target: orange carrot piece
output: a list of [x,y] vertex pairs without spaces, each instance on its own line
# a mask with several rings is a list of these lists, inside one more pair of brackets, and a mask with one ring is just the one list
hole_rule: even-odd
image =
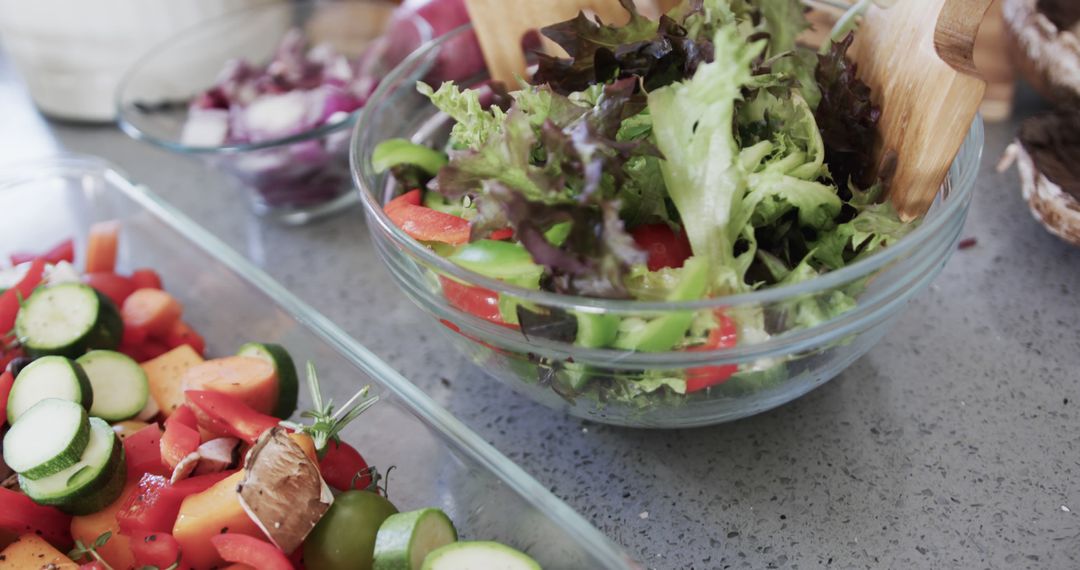
[[145,329],[151,336],[162,336],[167,334],[176,321],[180,319],[183,309],[182,305],[170,294],[162,290],[146,288],[137,290],[130,294],[122,306],[121,313],[125,324],[130,326]]
[[115,272],[120,226],[118,221],[106,221],[93,224],[89,231],[86,253],[85,268],[85,273],[100,272]]

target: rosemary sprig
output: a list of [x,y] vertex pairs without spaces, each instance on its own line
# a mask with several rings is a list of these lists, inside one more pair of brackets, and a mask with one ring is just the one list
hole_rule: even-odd
[[80,540],[76,540],[74,548],[68,553],[68,558],[77,561],[89,556],[98,562],[106,570],[114,570],[101,556],[96,549],[103,547],[112,536],[112,531],[106,531],[97,537],[91,545],[87,546]]
[[280,422],[283,426],[311,436],[320,457],[324,454],[330,441],[340,441],[339,434],[346,426],[378,401],[378,396],[367,397],[371,386],[364,386],[339,409],[335,410],[333,399],[324,401],[314,365],[309,361],[307,365],[307,383],[312,399],[314,409],[303,412],[300,417],[313,419],[310,425],[286,421]]

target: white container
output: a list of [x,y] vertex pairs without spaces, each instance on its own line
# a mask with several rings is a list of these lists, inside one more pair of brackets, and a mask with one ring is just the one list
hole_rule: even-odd
[[6,52],[28,85],[31,96],[42,112],[53,117],[78,121],[109,122],[115,119],[115,92],[121,76],[132,63],[155,45],[184,29],[225,13],[257,5],[279,3],[285,0],[0,0],[0,37]]

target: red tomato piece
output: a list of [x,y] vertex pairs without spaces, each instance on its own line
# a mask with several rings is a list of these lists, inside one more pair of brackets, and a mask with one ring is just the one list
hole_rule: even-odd
[[124,450],[129,480],[133,480],[146,473],[157,474],[164,474],[168,472],[162,461],[161,443],[162,431],[155,423],[141,429],[123,440]]
[[172,326],[162,340],[171,349],[186,344],[190,346],[193,350],[201,355],[205,354],[205,340],[192,327],[182,320],[177,320]]
[[[687,393],[695,392],[727,381],[739,369],[735,363],[715,366],[706,366],[691,368],[687,370]],[[737,346],[738,336],[737,324],[723,309],[716,311],[717,326],[711,331],[704,345],[692,347],[686,350],[693,351],[704,351]]]
[[488,239],[495,240],[504,240],[512,238],[514,234],[514,230],[510,228],[502,228],[504,229],[497,230],[491,233]]
[[148,332],[143,328],[130,323],[124,323],[124,328],[121,345],[136,346],[143,344],[148,339]]
[[148,288],[153,289],[163,289],[161,278],[157,272],[148,268],[140,268],[133,271],[130,278],[136,289]]
[[254,443],[262,433],[278,425],[281,419],[254,410],[235,397],[220,392],[197,390],[187,390],[185,394],[188,404],[196,408],[198,412],[197,417],[206,422],[202,427],[218,435],[237,437],[249,443]]
[[107,297],[115,303],[118,308],[122,306],[124,302],[136,289],[129,278],[110,272],[96,272],[92,273],[87,273],[82,276],[82,281]]
[[4,370],[0,375],[0,426],[3,426],[7,419],[6,409],[9,396],[14,380],[14,376],[10,370]]
[[471,229],[469,222],[463,218],[419,205],[420,190],[413,190],[393,200],[385,206],[384,211],[392,222],[412,237],[421,241],[434,241],[457,245],[468,243]]
[[168,352],[170,349],[165,343],[153,338],[149,338],[139,347],[144,358],[143,360],[150,360]]
[[169,532],[139,532],[131,536],[130,545],[135,561],[135,566],[140,568],[150,566],[162,569],[171,567],[181,559],[180,545]]
[[263,540],[242,534],[227,533],[213,536],[210,540],[220,556],[228,562],[244,564],[263,570],[294,570],[294,567],[285,554],[275,546]]
[[498,293],[488,289],[464,284],[443,276],[439,276],[444,295],[452,307],[497,324],[509,326],[503,321],[498,302]]
[[342,491],[353,489],[365,489],[370,486],[372,480],[368,465],[359,452],[347,443],[335,441],[330,441],[324,455],[320,458],[319,463],[320,472],[328,485]]
[[108,570],[100,561],[94,560],[94,561],[80,565],[78,570]]
[[650,271],[654,271],[664,268],[679,268],[692,254],[692,250],[685,233],[676,234],[666,223],[640,225],[632,229],[630,233],[636,244],[647,253],[647,266]]
[[133,535],[139,532],[171,532],[184,499],[190,495],[202,492],[234,473],[234,470],[197,476],[181,480],[173,486],[165,476],[147,473],[140,478],[136,492],[130,494],[115,516],[122,534]]
[[52,507],[39,505],[20,492],[5,488],[0,488],[0,529],[14,535],[31,534],[39,535],[50,543],[64,551],[73,543],[70,532],[71,517]]
[[180,406],[173,412],[165,422],[165,430],[161,437],[160,450],[162,461],[171,469],[175,468],[178,463],[187,455],[196,451],[201,441],[194,414],[191,409],[186,406]]
[[74,258],[74,244],[73,240],[69,238],[59,243],[52,248],[45,252],[40,254],[34,254],[22,252],[11,254],[10,258],[13,265],[17,265],[21,263],[32,261],[36,259],[41,259],[51,264],[57,264],[62,261],[73,262]]
[[41,282],[46,264],[44,260],[38,259],[33,261],[22,279],[14,286],[0,294],[0,334],[5,334],[13,328],[20,305],[20,299],[27,299]]

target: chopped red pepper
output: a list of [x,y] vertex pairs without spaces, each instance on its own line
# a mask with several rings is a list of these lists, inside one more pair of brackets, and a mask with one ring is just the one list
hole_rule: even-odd
[[44,260],[38,259],[33,261],[22,279],[14,286],[0,294],[0,335],[5,335],[13,329],[18,311],[20,307],[20,301],[29,297],[37,286],[41,283],[46,263]]
[[171,327],[163,339],[165,345],[171,349],[186,344],[190,346],[193,350],[201,355],[205,354],[205,340],[192,327],[182,320],[177,320]]
[[168,471],[162,460],[161,442],[162,436],[162,431],[155,423],[141,429],[123,440],[128,476],[132,481],[146,473],[155,474],[166,474]]
[[691,247],[685,232],[677,234],[665,223],[639,225],[629,232],[639,247],[647,252],[647,266],[650,271],[656,271],[663,268],[679,268],[692,254]]
[[0,528],[16,536],[29,533],[39,535],[50,543],[65,551],[72,543],[70,531],[71,517],[52,507],[38,505],[25,495],[17,491],[0,487]]
[[242,534],[228,533],[212,536],[210,540],[220,556],[228,562],[244,564],[263,570],[294,570],[294,567],[285,554],[275,546],[263,540]]
[[61,242],[44,253],[37,254],[22,252],[11,253],[10,258],[12,265],[16,265],[38,259],[54,265],[62,261],[73,262],[74,258],[74,244],[73,240],[69,238]]
[[148,288],[157,289],[162,289],[162,280],[156,271],[146,268],[141,268],[133,271],[130,278],[136,289]]
[[328,444],[325,454],[319,459],[319,468],[322,475],[327,484],[336,489],[344,491],[351,489],[366,489],[371,485],[372,479],[368,464],[357,450],[345,442],[332,441]]
[[[738,369],[737,364],[724,364],[726,365],[694,367],[687,370],[687,393],[695,392],[727,381]],[[717,326],[710,333],[705,344],[686,349],[690,351],[705,351],[737,346],[738,335],[737,322],[721,309],[716,311]]]
[[279,418],[260,413],[233,396],[213,391],[189,390],[185,392],[188,404],[194,407],[203,428],[218,435],[237,437],[249,443],[254,443],[262,433],[280,424]]
[[384,211],[392,222],[412,237],[421,241],[434,241],[457,245],[468,243],[470,234],[470,223],[463,218],[419,205],[420,191],[414,190],[394,199],[385,206]]
[[96,272],[92,273],[87,273],[82,276],[82,281],[110,299],[120,308],[125,300],[137,289],[130,279],[112,272]]
[[450,305],[460,310],[497,324],[509,327],[516,328],[516,326],[507,324],[503,319],[499,306],[499,298],[497,292],[482,287],[467,285],[443,276],[438,276],[442,287],[443,293]]
[[188,406],[180,406],[173,412],[165,422],[165,430],[161,437],[160,451],[162,460],[170,469],[174,469],[179,462],[189,454],[195,452],[200,444],[200,436],[194,414]]
[[3,426],[7,419],[6,409],[9,396],[14,380],[14,376],[12,372],[8,370],[4,370],[0,375],[0,426]]
[[152,567],[164,569],[173,567],[181,558],[180,545],[169,532],[140,532],[131,536],[130,544],[136,568]]
[[130,494],[117,512],[116,517],[121,533],[128,535],[133,535],[139,532],[170,532],[173,528],[183,500],[188,496],[204,491],[236,471],[229,471],[197,476],[184,479],[174,484],[170,484],[167,477],[148,473],[143,475],[137,484],[137,490]]

